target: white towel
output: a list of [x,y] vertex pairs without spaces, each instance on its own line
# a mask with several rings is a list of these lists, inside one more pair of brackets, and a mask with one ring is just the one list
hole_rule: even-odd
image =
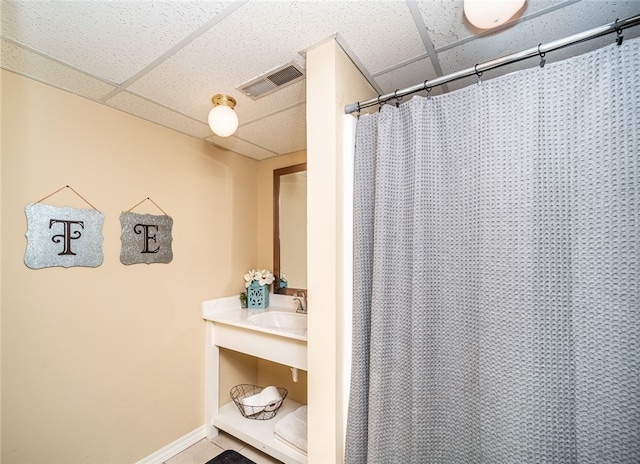
[[242,404],[246,415],[253,415],[263,411],[266,408],[281,400],[280,394],[275,386],[266,386],[260,393],[241,399]]
[[307,453],[307,406],[304,405],[293,411],[277,422],[274,428],[275,437],[290,446],[305,454]]

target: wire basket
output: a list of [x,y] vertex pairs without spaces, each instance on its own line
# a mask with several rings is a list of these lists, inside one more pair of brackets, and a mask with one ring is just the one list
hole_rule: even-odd
[[277,389],[280,399],[267,405],[253,406],[247,405],[243,403],[244,399],[262,392],[265,387],[247,384],[241,384],[233,387],[230,391],[230,395],[235,404],[240,412],[245,418],[257,420],[267,420],[272,418],[276,415],[288,393],[287,389],[278,386]]

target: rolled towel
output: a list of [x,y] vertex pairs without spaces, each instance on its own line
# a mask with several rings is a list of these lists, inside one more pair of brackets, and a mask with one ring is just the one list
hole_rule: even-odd
[[259,393],[242,399],[241,402],[244,409],[245,415],[253,415],[263,411],[263,410],[267,409],[282,399],[275,386],[267,386]]
[[293,447],[302,453],[307,454],[307,406],[303,405],[277,422],[274,428],[275,437],[288,445]]

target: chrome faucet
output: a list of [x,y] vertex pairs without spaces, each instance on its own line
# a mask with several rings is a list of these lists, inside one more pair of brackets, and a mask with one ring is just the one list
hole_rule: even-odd
[[293,301],[297,302],[297,306],[296,311],[298,313],[302,313],[306,314],[307,312],[307,300],[305,294],[303,290],[297,290],[294,299],[293,297]]

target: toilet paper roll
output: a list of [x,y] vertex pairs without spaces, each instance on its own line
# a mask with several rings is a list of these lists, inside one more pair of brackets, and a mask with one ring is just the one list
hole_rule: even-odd
[[260,394],[261,400],[263,401],[262,405],[265,406],[270,405],[277,402],[281,399],[279,392],[275,386],[266,386]]
[[280,395],[276,387],[272,386],[267,386],[260,393],[241,399],[244,409],[245,415],[253,415],[263,411],[264,410],[273,410],[273,409],[281,399]]

